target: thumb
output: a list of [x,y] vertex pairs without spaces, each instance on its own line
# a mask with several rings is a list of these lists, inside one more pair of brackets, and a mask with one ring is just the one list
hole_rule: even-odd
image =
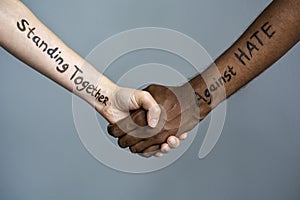
[[154,99],[149,92],[136,90],[135,93],[135,97],[136,101],[139,106],[139,107],[143,107],[146,111],[147,109],[147,121],[149,126],[153,128],[155,128],[158,123],[161,111],[160,107]]

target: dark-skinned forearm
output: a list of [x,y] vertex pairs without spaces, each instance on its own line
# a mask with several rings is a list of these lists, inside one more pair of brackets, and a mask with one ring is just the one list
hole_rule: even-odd
[[[158,85],[151,85],[146,89],[164,109],[165,113],[164,119],[158,129],[152,129],[148,127],[139,127],[135,124],[145,124],[145,112],[142,110],[138,110],[131,114],[132,119],[128,118],[124,119],[117,125],[110,125],[109,132],[113,137],[119,137],[119,145],[122,147],[130,147],[130,150],[135,153],[149,153],[159,149],[159,145],[165,142],[167,137],[171,135],[179,135],[190,130],[194,127],[214,108],[222,101],[231,95],[265,70],[288,51],[291,47],[299,41],[300,37],[299,18],[300,0],[277,0],[270,4],[265,10],[252,24],[238,40],[226,51],[209,67],[203,72],[181,87],[169,87]],[[146,133],[152,137],[143,138],[135,137]],[[200,105],[200,117],[197,110]],[[193,86],[190,89],[189,85]]]
[[269,67],[281,57],[300,40],[300,35],[300,1],[296,0],[276,0],[271,3],[260,15],[234,44],[227,50],[209,67],[202,73],[194,78],[189,82],[194,89],[196,97],[201,107],[200,112],[201,118],[205,117],[208,113],[222,101],[230,96]]

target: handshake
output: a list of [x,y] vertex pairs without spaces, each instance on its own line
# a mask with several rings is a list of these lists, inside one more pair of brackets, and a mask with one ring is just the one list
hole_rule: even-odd
[[[189,82],[179,87],[170,87],[154,84],[150,85],[142,91],[125,88],[117,88],[114,93],[113,98],[105,113],[111,108],[115,110],[108,112],[113,114],[106,119],[111,122],[107,128],[110,135],[118,139],[119,146],[123,148],[129,148],[132,153],[137,153],[142,156],[147,157],[155,156],[160,157],[165,153],[169,152],[171,148],[179,147],[180,141],[187,137],[187,132],[194,128],[209,112],[210,108],[195,90]],[[126,108],[131,110],[126,114]]]
[[108,131],[111,136],[118,138],[119,147],[125,148],[129,147],[132,152],[148,157],[153,155],[160,156],[179,145],[179,139],[184,139],[189,131],[194,127],[214,108],[222,101],[233,94],[269,67],[282,56],[300,40],[299,15],[300,1],[296,0],[282,1],[273,1],[259,16],[232,46],[225,51],[211,66],[188,82],[178,87],[170,87],[159,85],[150,85],[142,91],[117,86],[71,49],[51,31],[20,1],[1,0],[0,7],[5,12],[0,12],[0,27],[5,27],[0,30],[0,46],[28,65],[68,90],[73,92],[88,102],[109,122]]

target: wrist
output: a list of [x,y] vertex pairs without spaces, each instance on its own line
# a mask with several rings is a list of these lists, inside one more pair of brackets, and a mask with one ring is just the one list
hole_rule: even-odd
[[100,74],[96,84],[97,86],[91,89],[90,91],[92,91],[90,96],[86,99],[85,100],[89,102],[101,115],[107,119],[107,116],[111,115],[110,114],[110,109],[109,109],[112,105],[112,101],[114,101],[116,91],[119,87],[114,83],[104,76]]
[[199,109],[200,121],[206,117],[212,109],[212,98],[208,90],[205,82],[201,75],[198,75],[198,76],[188,82],[183,85],[183,87],[191,87],[193,90],[194,95],[197,106],[198,104]]

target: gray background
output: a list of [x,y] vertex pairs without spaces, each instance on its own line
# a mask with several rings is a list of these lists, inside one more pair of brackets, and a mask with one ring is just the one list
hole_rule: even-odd
[[[41,199],[45,200],[86,199],[200,199],[208,200],[231,199],[268,199],[272,200],[281,199],[296,200],[300,199],[300,140],[299,130],[300,109],[298,105],[300,94],[298,87],[299,75],[299,58],[300,48],[298,44],[269,69],[228,100],[227,116],[221,138],[210,155],[203,160],[199,160],[197,156],[204,134],[201,130],[206,128],[208,120],[200,124],[198,135],[190,148],[182,157],[169,167],[152,173],[139,175],[122,173],[106,167],[93,158],[85,149],[81,143],[74,127],[71,104],[71,94],[23,64],[0,48],[0,62],[1,66],[0,81],[1,100],[0,113],[0,200],[29,200]],[[185,33],[203,45],[214,59],[229,47],[270,1],[264,0],[248,0],[162,1],[70,1],[23,1],[35,14],[70,46],[84,57],[101,41],[121,31],[137,27],[154,26],[169,28]],[[187,65],[175,56],[155,51],[146,51],[122,57],[114,65],[114,70],[108,71],[106,75],[115,80],[131,66],[151,61],[169,65],[182,66]],[[186,76],[193,76],[194,72],[190,71]]]

